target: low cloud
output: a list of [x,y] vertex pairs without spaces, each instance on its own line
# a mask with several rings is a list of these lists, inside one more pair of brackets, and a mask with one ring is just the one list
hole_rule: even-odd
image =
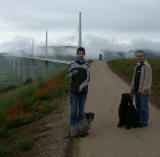
[[[85,34],[83,37],[83,47],[85,47],[86,51],[86,58],[92,58],[96,59],[101,52],[102,54],[102,50],[105,50],[113,52],[124,52],[127,56],[131,55],[129,53],[132,49],[132,52],[138,49],[146,49],[154,51],[154,53],[159,53],[160,51],[160,42],[148,40],[142,38],[140,39],[136,39],[129,41],[124,42],[120,42],[115,39],[110,39],[95,35],[96,34]],[[12,41],[4,42],[0,44],[0,50],[1,52],[20,53],[24,53],[30,55],[32,51],[32,38],[28,37],[24,37],[18,36]],[[59,40],[59,44],[53,42],[53,43],[48,46],[77,46],[77,42],[75,40],[74,36],[70,35],[68,35]],[[35,43],[35,55],[41,55],[45,54],[44,52],[44,48],[40,50],[39,47],[44,47],[44,41],[42,42],[40,41]],[[64,52],[61,54],[70,54],[75,55],[76,53],[76,49],[68,49],[67,47],[66,52],[64,48],[56,48],[56,54],[58,50],[63,50]],[[52,53],[51,50],[49,50],[49,53]]]

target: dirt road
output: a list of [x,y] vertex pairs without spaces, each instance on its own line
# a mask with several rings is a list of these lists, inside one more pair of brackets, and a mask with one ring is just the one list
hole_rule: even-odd
[[89,86],[89,90],[88,97],[86,105],[86,111],[90,111],[95,113],[95,119],[92,125],[88,136],[84,138],[75,139],[75,143],[76,143],[74,148],[73,157],[160,157],[160,110],[156,109],[155,107],[150,105],[150,119],[149,126],[144,128],[135,128],[128,130],[124,128],[117,128],[118,118],[118,107],[120,103],[121,93],[129,92],[130,88],[124,81],[119,78],[113,73],[112,73],[104,62],[100,62],[96,61],[91,66],[91,81]]

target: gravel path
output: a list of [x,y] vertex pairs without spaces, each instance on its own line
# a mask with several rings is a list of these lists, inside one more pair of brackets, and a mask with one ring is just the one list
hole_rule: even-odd
[[130,88],[124,81],[117,77],[117,75],[110,71],[108,67],[105,62],[100,62],[98,61],[91,64],[91,81],[89,85],[89,90],[88,97],[86,105],[86,111],[90,111],[95,113],[95,119],[92,125],[88,137],[75,139],[74,143],[74,148],[73,157],[160,157],[160,110],[156,109],[155,107],[150,105],[150,119],[149,126],[144,128],[135,128],[128,130],[124,128],[117,128],[118,118],[118,107],[120,103],[122,93],[129,92]]

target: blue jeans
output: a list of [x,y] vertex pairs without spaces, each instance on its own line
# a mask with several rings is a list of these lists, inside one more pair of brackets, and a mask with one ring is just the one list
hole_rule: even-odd
[[145,125],[148,125],[149,117],[149,111],[148,98],[148,94],[144,96],[143,97],[141,92],[135,92],[136,104],[136,110],[139,117],[140,122]]
[[75,94],[71,93],[70,96],[71,112],[71,125],[74,125],[78,122],[82,120],[83,120],[84,116],[84,112],[85,104],[87,96],[87,94]]

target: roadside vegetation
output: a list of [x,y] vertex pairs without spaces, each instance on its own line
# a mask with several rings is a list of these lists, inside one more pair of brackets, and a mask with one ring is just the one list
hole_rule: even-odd
[[[23,125],[26,125],[32,123],[32,122],[40,119],[53,110],[56,110],[59,106],[59,100],[60,98],[68,96],[69,90],[70,90],[69,86],[69,82],[66,78],[65,75],[66,71],[64,70],[57,74],[53,75],[46,79],[42,79],[34,83],[32,83],[28,84],[23,87],[15,89],[0,96],[0,157],[8,157],[12,156],[15,152],[19,151],[23,152],[28,150],[32,148],[34,144],[34,141],[26,138],[22,139],[18,139],[15,134],[18,132],[18,128]],[[9,146],[7,146],[6,141],[5,143],[6,139],[18,141],[17,145]]]
[[[111,69],[112,70],[118,74],[118,75],[124,79],[130,84],[133,75],[134,67],[137,61],[136,59],[122,59],[120,60],[116,60],[107,62],[107,63]],[[152,70],[152,91],[153,91],[151,96],[152,102],[157,104],[160,108],[160,59],[148,59],[149,63],[151,64]]]
[[[60,100],[63,99],[69,95],[70,86],[70,82],[66,78],[66,70],[61,70],[66,68],[66,65],[59,66],[61,65],[55,64],[52,68],[50,65],[50,70],[53,74],[53,67],[54,69],[54,74],[50,75],[47,79],[41,79],[35,82],[29,81],[24,84],[18,87],[18,84],[13,81],[13,77],[15,81],[18,77],[12,68],[11,65],[7,66],[8,62],[5,57],[1,57],[0,60],[4,60],[1,67],[0,80],[0,85],[8,83],[6,88],[1,88],[0,91],[0,150],[0,157],[12,157],[16,153],[21,152],[25,152],[33,147],[34,143],[37,139],[30,139],[26,137],[22,138],[17,137],[17,133],[19,132],[19,127],[30,124],[31,123],[42,118],[47,114],[54,110],[55,110],[55,114],[59,112],[58,109],[60,106]],[[41,64],[37,62],[38,73],[42,73],[43,67],[42,62]],[[88,60],[87,63],[91,64],[94,60]],[[27,66],[28,64],[27,71],[29,71],[30,64],[28,61]],[[35,74],[39,77],[40,74]],[[58,74],[57,71],[61,71]]]

